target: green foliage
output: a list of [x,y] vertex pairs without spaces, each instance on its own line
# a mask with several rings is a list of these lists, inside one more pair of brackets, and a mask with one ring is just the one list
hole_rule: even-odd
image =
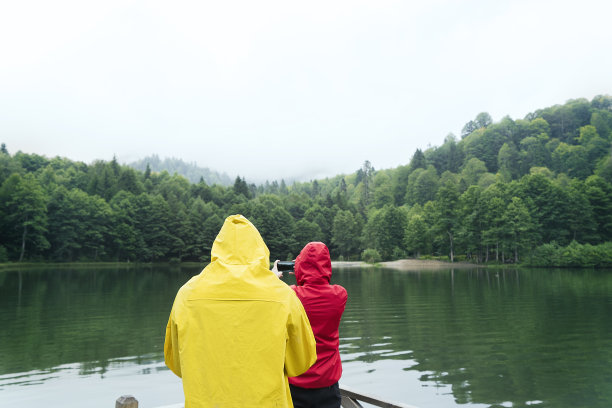
[[505,231],[507,239],[505,245],[509,247],[514,254],[514,262],[519,262],[519,252],[526,250],[532,246],[535,237],[533,232],[535,229],[535,225],[532,220],[527,207],[519,197],[512,197],[511,202],[509,203],[503,216],[503,222],[505,227]]
[[466,185],[468,186],[477,184],[482,175],[483,175],[488,171],[484,162],[476,158],[470,158],[465,164],[461,172],[461,176]]
[[612,183],[612,154],[604,158],[599,160],[595,172],[595,174],[606,180],[608,183]]
[[608,110],[604,110],[602,111],[597,111],[592,114],[590,124],[595,127],[599,135],[603,138],[610,141],[612,138],[612,113]]
[[238,175],[235,180],[233,188],[236,195],[241,194],[246,198],[250,198],[250,192],[247,184],[245,179],[241,179]]
[[374,178],[374,192],[373,194],[374,198],[373,203],[376,208],[381,208],[386,205],[390,205],[395,203],[395,200],[393,192],[392,180],[389,175],[383,172],[378,172]]
[[612,185],[600,177],[596,176],[590,176],[585,183],[585,193],[593,211],[593,217],[594,221],[597,226],[597,232],[600,242],[608,241],[612,241]]
[[528,174],[533,167],[549,167],[551,162],[551,154],[546,145],[549,140],[547,133],[540,133],[539,135],[526,137],[520,141],[519,157],[520,169],[520,175]]
[[506,179],[510,180],[518,177],[520,173],[520,166],[519,153],[517,149],[513,143],[504,143],[499,151],[498,156],[498,164],[499,172],[504,175]]
[[560,246],[553,242],[541,245],[535,249],[529,258],[526,263],[531,266],[546,267],[583,267],[587,266],[594,267],[612,267],[612,242],[607,242],[599,245],[583,244],[572,241],[568,246]]
[[320,227],[317,223],[309,221],[306,219],[302,218],[295,223],[295,238],[297,247],[301,247],[305,246],[308,242],[315,241],[325,242],[323,233]]
[[482,160],[485,164],[488,171],[492,172],[496,172],[498,168],[498,153],[503,144],[508,141],[507,136],[503,133],[501,129],[496,126],[491,126],[488,128],[481,128],[471,134],[464,140],[466,157],[470,158],[474,157]]
[[425,169],[427,165],[427,162],[425,156],[421,150],[417,148],[410,162],[409,169],[411,171],[413,171],[418,168],[422,168]]
[[3,246],[0,246],[0,263],[3,263],[8,261],[9,260],[8,253],[7,249]]
[[435,221],[433,228],[438,235],[447,236],[448,240],[448,245],[447,249],[452,263],[455,251],[454,244],[454,238],[459,226],[459,211],[458,213],[459,192],[456,184],[452,180],[448,180],[439,189],[436,196],[436,200],[434,205]]
[[360,205],[362,209],[366,208],[370,205],[372,197],[372,180],[374,169],[371,164],[367,159],[363,164],[362,168],[357,171],[357,178],[356,183],[360,184],[361,188],[361,196]]
[[257,186],[240,177],[220,184],[199,174],[195,180],[181,160],[145,159],[140,170],[118,164],[116,159],[85,164],[58,157],[51,158],[19,152],[12,156],[4,145],[0,152],[0,248],[8,261],[44,259],[62,261],[91,260],[114,261],[209,261],[213,241],[226,216],[241,212],[258,227],[275,260],[296,255],[307,242],[318,240],[327,244],[334,259],[359,259],[367,248],[376,252],[382,261],[408,256],[432,259],[465,259],[475,262],[537,262],[536,252],[560,265],[606,265],[605,242],[612,242],[612,97],[599,96],[590,101],[576,100],[530,113],[525,119],[513,120],[507,116],[495,124],[486,112],[467,123],[460,141],[448,134],[441,146],[416,151],[404,166],[377,171],[367,159],[354,173],[309,182],[286,184],[284,180],[268,182]]
[[543,118],[550,126],[551,137],[558,139],[563,142],[570,143],[578,136],[580,127],[584,126],[589,124],[594,106],[584,99],[568,101],[565,105],[557,105],[552,107],[537,111],[536,112],[537,117]]
[[90,196],[81,190],[75,189],[69,191],[61,185],[53,193],[48,206],[49,220],[49,239],[51,248],[50,257],[55,260],[76,260],[80,258],[98,260],[105,257],[106,243],[110,241],[110,234],[112,221],[110,205],[100,197]]
[[591,172],[591,166],[588,160],[587,150],[582,146],[574,146],[561,142],[552,154],[552,168],[560,173],[565,170],[569,176],[573,177],[586,178]]
[[381,261],[381,257],[379,253],[376,249],[370,248],[363,250],[361,257],[364,262],[371,263],[376,263]]
[[376,249],[384,259],[392,259],[396,247],[403,245],[407,218],[405,211],[401,208],[388,205],[379,210],[372,211],[364,228],[364,232],[363,236],[364,242],[368,247]]
[[349,210],[339,210],[333,220],[332,233],[332,241],[335,251],[338,255],[342,255],[346,258],[358,253],[360,245],[360,239],[361,229],[359,224],[354,215]]
[[468,136],[478,129],[482,129],[487,127],[492,123],[492,119],[490,115],[486,112],[480,112],[475,119],[468,122],[464,126],[462,130],[462,138]]
[[543,135],[548,138],[550,134],[550,126],[546,120],[540,117],[537,117],[529,122],[528,127],[529,132],[529,136],[536,136]]
[[419,258],[421,254],[427,251],[431,246],[429,238],[428,240],[429,229],[422,214],[417,213],[411,216],[408,220],[404,236],[404,246],[407,251],[413,254],[415,258]]
[[39,256],[49,245],[46,235],[47,229],[47,197],[38,181],[31,172],[23,176],[15,174],[5,181],[0,192],[0,197],[3,197],[2,205],[3,223],[2,228],[5,234],[4,239],[8,245],[8,249],[12,252],[13,257],[17,257],[20,262],[26,258],[34,259]]
[[[465,242],[465,251],[471,257],[473,253],[476,258],[478,257],[480,246],[483,241],[485,231],[487,226],[485,222],[486,208],[485,203],[481,198],[483,190],[480,186],[471,186],[459,197],[459,204],[458,215],[461,221],[460,225],[457,231],[457,236],[460,241]],[[418,235],[415,235],[414,239],[418,244]]]
[[434,201],[439,182],[439,178],[436,169],[432,166],[428,166],[428,169],[417,169],[409,176],[406,191],[405,202],[410,205],[417,204],[422,205],[429,201]]
[[425,169],[428,162],[435,167],[436,171],[440,174],[446,171],[450,171],[454,173],[458,172],[463,162],[465,156],[463,149],[463,145],[457,143],[455,136],[453,134],[449,134],[445,139],[444,144],[437,148],[431,148],[426,151],[426,162],[419,158],[419,161],[413,166],[416,157],[416,153],[410,168],[421,168]]

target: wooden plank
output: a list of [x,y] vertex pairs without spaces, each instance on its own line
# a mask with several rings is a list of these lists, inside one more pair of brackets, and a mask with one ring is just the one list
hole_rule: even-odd
[[[348,387],[340,385],[341,403],[341,407],[346,408],[363,408],[359,401],[383,408],[417,408],[417,407],[407,404],[386,401],[379,397],[369,394],[358,392]],[[116,408],[138,408],[138,401],[133,397],[128,395],[126,396],[122,396],[116,400]],[[159,408],[183,408],[184,404],[180,403],[178,404],[167,405]]]
[[[341,396],[345,397],[351,400],[364,402],[378,407],[385,408],[418,408],[411,405],[400,403],[386,401],[379,397],[375,396],[371,394],[365,394],[354,390],[348,387],[341,385],[340,388],[340,392]],[[351,407],[350,405],[346,407]]]
[[363,407],[359,402],[348,397],[344,395],[341,395],[341,407],[346,408],[363,408]]

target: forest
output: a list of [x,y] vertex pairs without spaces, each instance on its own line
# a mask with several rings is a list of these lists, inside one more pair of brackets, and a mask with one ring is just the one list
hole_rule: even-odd
[[293,259],[307,242],[317,240],[327,243],[334,260],[362,260],[373,262],[411,257],[480,263],[516,263],[538,266],[612,266],[612,97],[605,95],[588,100],[577,99],[530,113],[522,120],[506,117],[495,123],[485,111],[466,123],[459,137],[449,133],[442,145],[407,153],[406,165],[377,171],[368,160],[352,174],[287,185],[284,180],[255,185],[238,175],[232,185],[209,184],[202,178],[196,183],[179,174],[152,170],[150,164],[142,171],[118,163],[116,159],[88,164],[59,157],[52,158],[23,152],[9,153],[10,146],[2,145],[0,152],[0,262],[47,261],[57,262],[92,261],[139,262],[207,262],[210,258],[210,247],[226,216],[241,212],[259,229],[271,252],[271,259]]

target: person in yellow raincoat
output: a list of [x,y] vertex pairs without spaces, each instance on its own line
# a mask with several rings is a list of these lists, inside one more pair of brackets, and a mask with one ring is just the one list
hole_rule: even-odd
[[254,225],[241,215],[234,215],[227,218],[212,246],[211,263],[179,289],[172,308],[166,330],[164,349],[166,365],[182,379],[185,398],[185,408],[232,407],[240,408],[293,407],[287,378],[303,374],[316,360],[316,343],[304,308],[292,289],[279,279],[269,268],[269,250]]

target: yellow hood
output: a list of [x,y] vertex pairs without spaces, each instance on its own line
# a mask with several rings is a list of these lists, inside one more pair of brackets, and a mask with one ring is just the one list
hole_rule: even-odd
[[227,218],[213,244],[211,252],[211,262],[220,262],[229,265],[247,265],[260,266],[266,269],[269,267],[269,251],[258,231],[251,222],[241,215],[234,215]]
[[269,270],[269,251],[256,228],[243,216],[235,215],[227,218],[212,247],[210,264],[198,275],[190,279],[177,293],[167,326],[164,350],[166,365],[183,380],[186,408],[231,407],[292,407],[287,377],[296,376],[306,371],[316,361],[316,345],[308,319],[300,301],[292,290]]

